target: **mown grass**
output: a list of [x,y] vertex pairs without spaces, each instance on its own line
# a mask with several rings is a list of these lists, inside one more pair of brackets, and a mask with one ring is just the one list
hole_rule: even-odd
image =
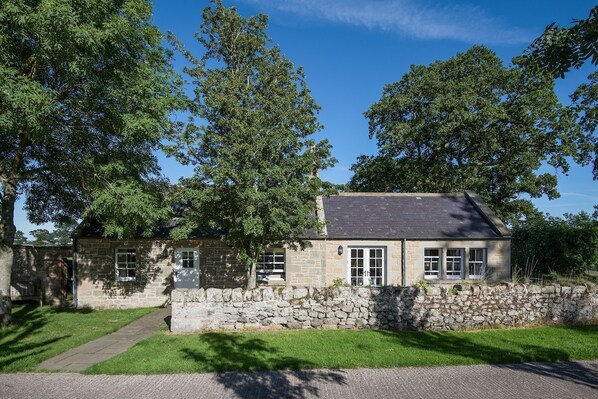
[[565,361],[598,358],[598,325],[586,325],[458,332],[407,332],[364,330],[318,330],[259,332],[209,333],[190,335],[177,335],[161,332],[138,344],[123,354],[89,368],[86,373],[127,374],[182,373],[207,372],[275,370],[293,370],[319,368],[373,368],[415,366],[463,365],[489,363],[515,363],[537,361]]
[[41,362],[60,353],[117,330],[144,315],[155,310],[150,308],[123,310],[88,310],[58,309],[49,307],[15,306],[13,310],[13,324],[6,328],[0,328],[0,372],[30,371]]

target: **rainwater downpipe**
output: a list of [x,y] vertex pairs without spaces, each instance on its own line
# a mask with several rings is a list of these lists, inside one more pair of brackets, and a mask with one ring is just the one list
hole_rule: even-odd
[[73,240],[73,250],[72,255],[73,253],[72,264],[72,270],[73,276],[72,274],[73,282],[72,280],[73,301],[73,308],[77,309],[78,305],[77,285],[77,241],[76,237],[73,237],[72,242]]
[[402,244],[402,249],[401,264],[401,268],[402,286],[405,287],[406,285],[406,243],[407,239],[403,237]]

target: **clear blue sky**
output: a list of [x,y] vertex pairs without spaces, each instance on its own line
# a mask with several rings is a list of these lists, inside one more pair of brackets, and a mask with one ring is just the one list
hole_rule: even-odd
[[[295,65],[304,67],[311,93],[322,108],[319,120],[325,127],[317,136],[329,139],[333,147],[333,155],[340,161],[333,169],[323,172],[322,177],[335,183],[346,183],[351,175],[350,166],[360,154],[375,154],[377,145],[368,137],[367,121],[362,114],[380,97],[384,85],[399,80],[412,64],[425,64],[449,58],[475,44],[484,44],[496,52],[508,65],[512,57],[518,55],[553,21],[568,26],[573,18],[586,19],[595,2],[586,0],[565,1],[545,0],[459,1],[377,0],[223,0],[226,6],[235,5],[243,16],[249,16],[262,12],[270,15],[268,32],[272,40]],[[534,199],[539,210],[555,215],[583,210],[591,211],[594,204],[598,204],[598,182],[592,180],[591,167],[573,165],[568,176],[559,175],[560,198],[556,200]],[[201,21],[201,12],[208,2],[185,0],[155,0],[154,21],[161,30],[173,32],[191,51],[200,56],[203,49],[193,37]],[[568,97],[595,67],[587,64],[581,70],[570,72],[564,80],[557,81],[557,93],[563,103],[569,104]],[[174,182],[180,177],[191,175],[191,170],[160,154],[159,158],[164,174]],[[19,203],[16,218],[17,229],[27,232],[35,227],[28,223]],[[183,64],[178,58],[174,66],[180,70]]]

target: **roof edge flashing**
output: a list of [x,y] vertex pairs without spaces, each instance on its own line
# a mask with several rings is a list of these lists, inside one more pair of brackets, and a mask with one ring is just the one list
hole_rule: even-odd
[[465,197],[470,201],[475,208],[481,215],[498,234],[502,237],[511,237],[511,232],[500,218],[499,219],[496,215],[478,194],[472,191],[466,190],[464,193]]
[[315,232],[321,237],[327,237],[328,233],[327,232],[327,228],[325,216],[325,213],[322,196],[317,196],[316,199],[316,214],[318,221],[322,224],[322,228],[320,232]]

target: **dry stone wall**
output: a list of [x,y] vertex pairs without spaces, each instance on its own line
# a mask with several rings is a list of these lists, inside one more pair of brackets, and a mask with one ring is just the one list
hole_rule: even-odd
[[218,330],[280,328],[300,329],[319,328],[339,328],[344,329],[363,328],[386,329],[441,330],[473,329],[500,326],[516,326],[539,322],[569,323],[598,319],[598,286],[591,284],[580,286],[570,286],[550,285],[546,286],[504,284],[495,286],[471,285],[459,285],[451,287],[429,287],[425,289],[414,287],[394,287],[372,288],[353,287],[321,288],[287,287],[281,288],[265,287],[252,290],[234,289],[177,289],[172,292],[172,313],[171,328],[173,332],[192,332],[206,330]]

